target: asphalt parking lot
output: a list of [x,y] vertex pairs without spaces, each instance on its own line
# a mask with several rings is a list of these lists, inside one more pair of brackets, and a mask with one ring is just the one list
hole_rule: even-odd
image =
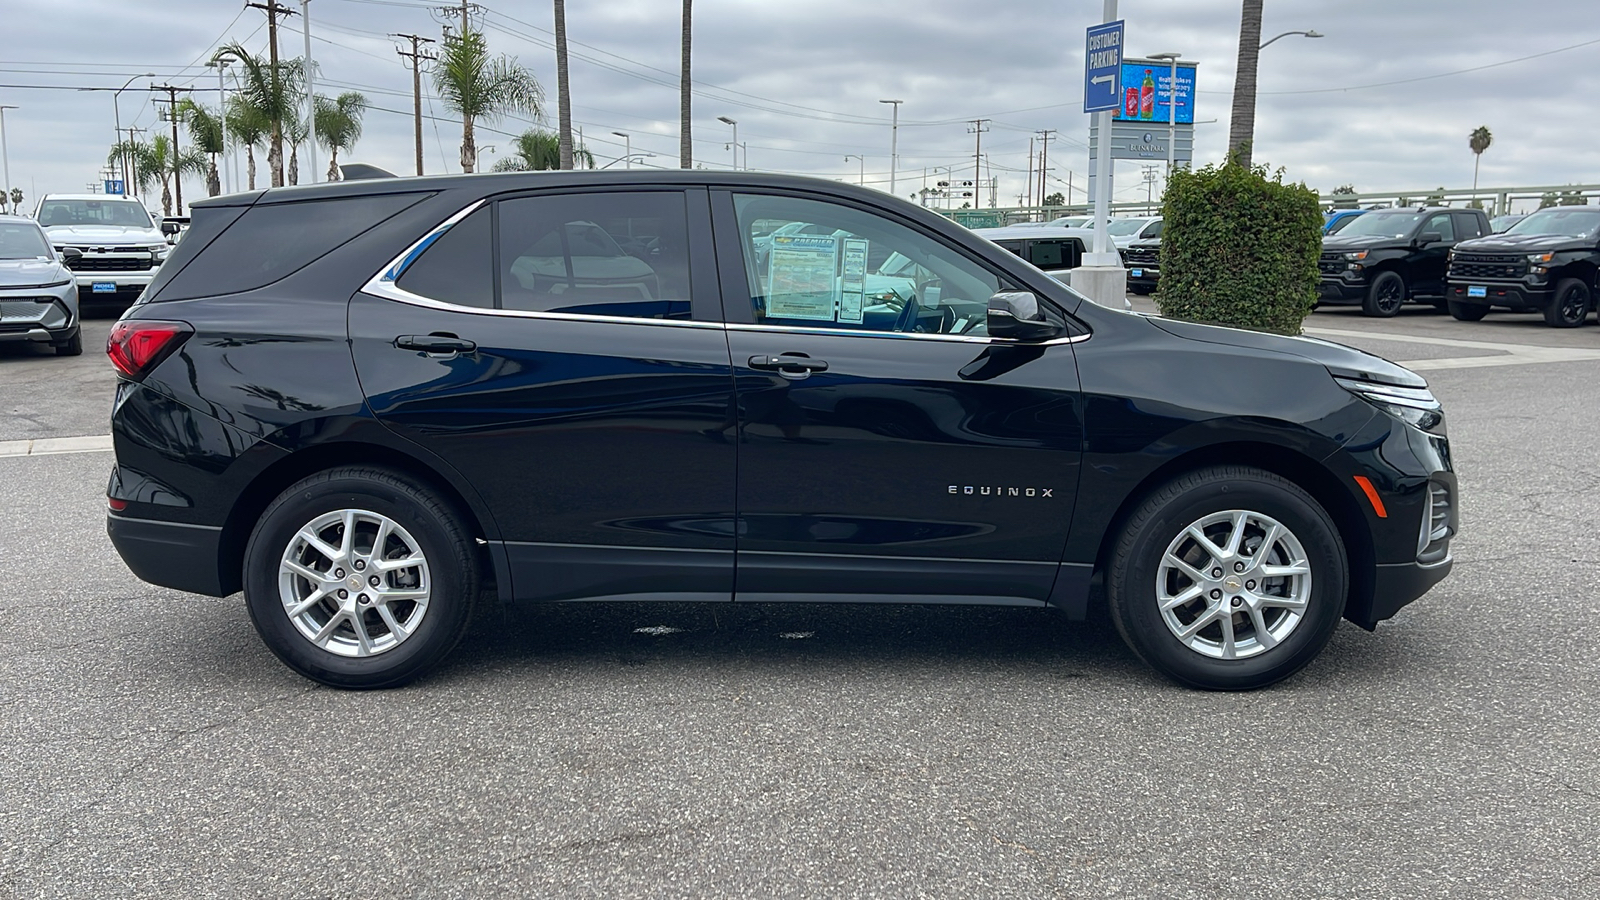
[[1032,609],[600,605],[488,609],[443,671],[407,689],[358,695],[314,686],[279,664],[257,639],[239,598],[205,599],[144,585],[127,572],[104,536],[104,488],[110,454],[55,451],[54,439],[104,434],[113,376],[101,348],[111,320],[90,320],[82,358],[0,347],[0,785],[0,896],[549,897],[1579,897],[1600,895],[1600,549],[1600,475],[1595,466],[1600,328],[1547,329],[1537,316],[1502,314],[1466,324],[1418,307],[1390,320],[1364,319],[1355,308],[1324,308],[1307,321],[1308,332],[1406,362],[1428,378],[1447,411],[1465,509],[1453,576],[1370,635],[1344,622],[1321,658],[1284,684],[1242,696],[1192,692],[1162,680],[1125,649],[1102,612],[1075,624]]

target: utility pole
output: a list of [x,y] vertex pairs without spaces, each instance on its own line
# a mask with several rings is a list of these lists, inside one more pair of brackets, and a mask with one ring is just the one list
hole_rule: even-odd
[[1153,206],[1153,188],[1157,167],[1153,165],[1144,165],[1142,168],[1143,180],[1146,185],[1147,191],[1147,207]]
[[1047,185],[1047,174],[1048,144],[1052,139],[1052,135],[1056,133],[1056,129],[1044,129],[1039,132],[1041,142],[1038,191],[1037,197],[1040,205],[1043,206]]
[[9,105],[0,105],[0,165],[3,165],[3,173],[4,183],[0,187],[0,192],[5,193],[6,197],[4,202],[9,204],[9,192],[11,188],[11,182],[9,174],[9,159],[4,126],[4,110],[9,109],[16,109],[20,107]]
[[433,39],[413,34],[392,34],[391,36],[411,40],[411,52],[397,48],[397,55],[410,59],[413,72],[414,114],[415,160],[416,175],[421,176],[423,171],[422,126],[420,79],[420,65],[423,60],[434,60],[436,56],[424,53],[420,49],[421,43],[434,43]]
[[1024,205],[1032,207],[1032,196],[1034,177],[1033,165],[1034,161],[1034,144],[1035,138],[1030,135],[1030,142],[1028,154],[1028,163],[1026,189],[1023,197],[1026,201]]
[[982,179],[981,134],[989,130],[984,125],[992,119],[984,118],[970,120],[973,127],[968,129],[969,133],[975,133],[973,209],[977,209],[981,204],[979,197],[980,185]]
[[315,101],[313,78],[314,68],[311,47],[311,25],[309,15],[309,0],[301,0],[302,29],[304,40],[304,56],[306,99],[306,117],[309,172],[309,183],[315,183],[317,179],[318,167],[316,150]]
[[178,216],[183,215],[183,206],[181,182],[181,173],[177,171],[176,164],[179,151],[178,122],[179,117],[176,112],[176,93],[181,92],[190,92],[193,88],[164,85],[151,85],[151,92],[166,91],[170,97],[165,101],[168,105],[167,114],[172,126],[172,145],[170,154],[173,171],[175,191],[175,209]]
[[[270,64],[274,93],[281,96],[282,91],[277,32],[277,17],[293,15],[293,10],[280,4],[279,0],[266,0],[266,2],[246,2],[246,8],[257,8],[266,11],[268,20]],[[283,137],[281,120],[272,122],[271,145],[269,151],[269,163],[271,187],[283,187]]]
[[899,99],[885,99],[878,102],[892,105],[891,146],[890,158],[891,162],[890,183],[889,191],[892,195],[896,193],[897,155],[898,106],[905,101]]

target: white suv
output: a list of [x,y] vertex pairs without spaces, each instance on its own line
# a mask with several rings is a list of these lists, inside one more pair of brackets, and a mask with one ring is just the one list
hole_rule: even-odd
[[35,217],[58,252],[73,247],[83,255],[70,264],[80,293],[111,299],[134,299],[151,281],[171,247],[148,211],[137,201],[116,196],[97,194],[48,194],[39,201]]

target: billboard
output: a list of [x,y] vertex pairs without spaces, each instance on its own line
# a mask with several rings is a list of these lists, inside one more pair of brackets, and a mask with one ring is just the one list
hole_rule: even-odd
[[[1168,105],[1171,92],[1172,69],[1169,62],[1154,60],[1125,60],[1121,68],[1121,89],[1122,99],[1114,113],[1114,120],[1166,123],[1168,119]],[[1192,124],[1194,119],[1195,83],[1196,64],[1179,61],[1177,68],[1177,90],[1176,123]]]

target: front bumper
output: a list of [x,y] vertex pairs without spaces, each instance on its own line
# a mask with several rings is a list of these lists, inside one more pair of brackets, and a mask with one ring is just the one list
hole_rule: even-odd
[[1139,288],[1153,290],[1158,286],[1159,276],[1159,266],[1129,265],[1127,269],[1127,283],[1130,288]]
[[1333,304],[1342,303],[1357,303],[1362,301],[1366,294],[1368,285],[1364,277],[1359,280],[1353,280],[1340,277],[1331,277],[1325,274],[1320,278],[1318,295],[1320,302]]
[[79,329],[79,319],[76,298],[70,287],[45,289],[55,293],[0,293],[0,342],[41,342],[60,343],[70,339]]
[[100,271],[74,272],[74,276],[80,296],[95,297],[136,296],[154,280],[157,268],[146,271],[132,272]]
[[[1518,310],[1541,310],[1551,303],[1553,286],[1547,284],[1534,286],[1521,282],[1449,279],[1447,283],[1445,293],[1448,300],[1461,304],[1502,307]],[[1475,296],[1473,288],[1481,288],[1483,296]]]

